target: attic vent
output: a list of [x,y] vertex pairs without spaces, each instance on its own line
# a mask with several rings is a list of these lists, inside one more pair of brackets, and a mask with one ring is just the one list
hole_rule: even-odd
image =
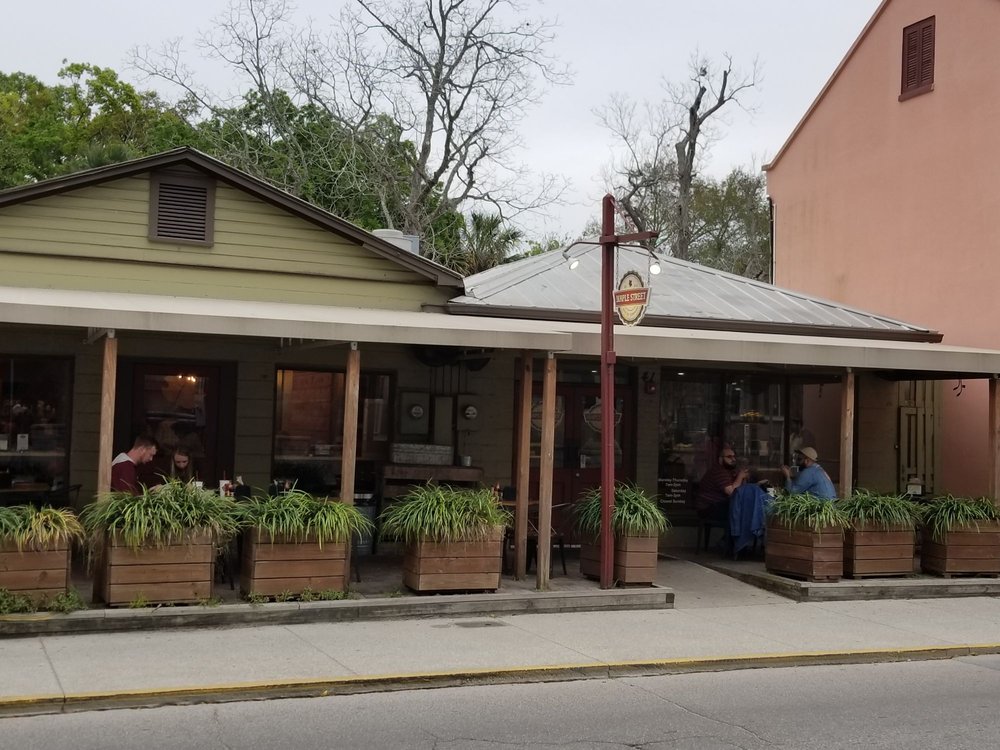
[[151,176],[150,215],[149,238],[155,241],[209,246],[213,243],[214,185],[213,181],[185,175],[155,174]]

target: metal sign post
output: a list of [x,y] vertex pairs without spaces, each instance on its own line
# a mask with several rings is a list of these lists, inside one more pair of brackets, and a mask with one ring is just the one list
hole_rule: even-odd
[[619,243],[648,240],[657,237],[656,232],[641,232],[620,236],[615,234],[615,200],[611,194],[605,194],[602,203],[602,227],[600,241],[602,248],[601,346],[601,370],[600,374],[601,410],[601,545],[600,587],[605,590],[613,586],[614,534],[612,523],[614,504],[615,465],[614,439],[615,413],[615,394],[614,381],[616,358],[614,347],[614,281],[615,251]]

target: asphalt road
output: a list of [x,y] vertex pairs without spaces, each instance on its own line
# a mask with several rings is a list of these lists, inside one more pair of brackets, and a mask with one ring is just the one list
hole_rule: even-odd
[[276,748],[291,750],[318,748],[491,748],[635,748],[654,749],[771,748],[974,748],[1000,747],[1000,655],[942,661],[844,666],[765,669],[659,677],[522,685],[484,686],[310,699],[251,702],[0,719],[0,748],[14,750],[141,748]]

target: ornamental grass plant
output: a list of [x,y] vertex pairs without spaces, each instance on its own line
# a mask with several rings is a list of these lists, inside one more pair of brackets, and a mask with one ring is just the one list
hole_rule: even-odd
[[405,544],[416,544],[422,541],[442,542],[486,540],[499,528],[511,523],[511,514],[500,505],[498,496],[489,488],[470,489],[430,484],[411,487],[408,493],[380,513],[381,533],[382,538],[399,540]]
[[1000,522],[1000,510],[991,498],[982,498],[956,497],[951,494],[934,499],[922,508],[922,523],[930,531],[931,537],[935,542],[943,543],[948,532],[959,530],[979,530],[979,525]]
[[919,521],[921,514],[920,507],[907,496],[895,494],[884,494],[858,488],[849,498],[837,501],[836,505],[849,519],[851,527],[872,526],[884,529],[903,527],[913,529]]
[[302,490],[293,489],[278,495],[254,498],[241,505],[242,520],[245,526],[256,528],[270,535],[272,541],[279,537],[300,542],[310,538],[315,540],[321,548],[324,543],[346,543],[356,534],[364,534],[373,531],[372,523],[352,505],[346,504],[338,500],[315,496]]
[[142,486],[140,494],[134,496],[126,492],[108,493],[83,509],[81,517],[88,538],[95,547],[105,535],[114,535],[128,548],[135,550],[145,547],[162,547],[181,540],[186,533],[196,530],[208,531],[218,541],[232,537],[241,527],[242,513],[237,502],[210,490],[196,487],[194,483],[172,479],[154,488]]
[[[612,527],[616,536],[644,536],[657,535],[670,528],[670,523],[656,503],[655,496],[651,497],[638,485],[620,482],[615,485]],[[582,534],[595,538],[601,534],[601,487],[597,486],[584,491],[574,508],[577,526]]]
[[44,506],[39,508],[29,504],[9,507],[0,507],[0,542],[9,542],[15,544],[18,550],[31,549],[42,549],[58,546],[68,545],[84,537],[84,528],[72,510]]
[[816,497],[807,493],[802,494],[783,494],[774,499],[767,507],[768,518],[787,528],[820,531],[825,528],[834,527],[842,530],[849,527],[851,523],[849,516],[842,510],[838,503]]

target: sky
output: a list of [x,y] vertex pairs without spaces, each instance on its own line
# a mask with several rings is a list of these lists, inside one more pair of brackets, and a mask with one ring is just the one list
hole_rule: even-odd
[[[562,205],[549,207],[548,214],[524,218],[524,226],[531,235],[578,235],[588,221],[600,217],[600,200],[606,189],[600,175],[612,157],[613,138],[598,122],[592,110],[607,103],[612,94],[622,94],[636,101],[657,101],[663,97],[663,81],[683,81],[693,52],[718,61],[729,53],[738,69],[749,70],[756,59],[761,73],[761,83],[744,99],[750,110],[728,108],[718,137],[707,154],[702,170],[717,178],[740,166],[760,168],[781,147],[879,4],[879,0],[592,0],[524,0],[528,13],[558,21],[551,52],[573,70],[573,83],[546,90],[542,101],[522,120],[519,160],[535,172],[562,175],[570,184]],[[194,58],[193,42],[228,5],[227,0],[173,0],[164,3],[132,0],[40,0],[3,3],[0,71],[25,71],[53,83],[64,59],[115,68],[127,80],[149,87],[128,65],[129,50],[136,45],[154,47],[178,37],[192,50],[192,64],[214,88],[227,91],[229,82],[221,70]],[[345,0],[296,0],[297,13],[320,24],[337,15]]]

